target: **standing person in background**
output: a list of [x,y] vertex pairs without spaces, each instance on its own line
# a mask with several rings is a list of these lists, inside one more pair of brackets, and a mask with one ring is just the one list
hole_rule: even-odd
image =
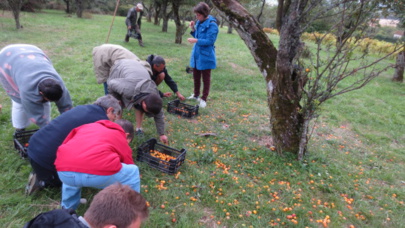
[[[125,42],[129,42],[129,38],[132,37],[136,39],[138,39],[139,44],[141,47],[145,47],[143,43],[140,29],[141,25],[141,20],[143,13],[143,6],[141,3],[137,3],[136,5],[129,10],[125,22],[128,30],[125,38]],[[139,19],[137,14],[139,12]]]
[[23,130],[31,124],[31,122],[42,128],[50,122],[51,102],[55,102],[61,114],[71,109],[73,106],[69,92],[62,79],[54,68],[50,60],[41,49],[35,46],[27,44],[15,44],[4,47],[0,52],[0,82],[8,95],[12,101],[12,123],[17,132]]
[[[190,22],[191,34],[194,38],[188,38],[187,41],[192,44],[194,44],[191,54],[190,65],[193,69],[194,89],[194,93],[187,99],[194,99],[200,101],[199,107],[205,108],[210,89],[211,70],[216,68],[216,61],[215,46],[214,46],[218,33],[218,26],[214,17],[209,15],[210,9],[206,3],[200,2],[193,9],[197,19],[197,24],[193,21]],[[203,91],[201,99],[199,99],[201,83],[201,77],[203,82]]]
[[59,177],[62,182],[62,195],[61,206],[66,209],[70,208],[76,210],[80,202],[82,187],[90,187],[102,189],[117,182],[129,186],[135,191],[140,192],[140,176],[138,167],[135,165],[132,156],[132,150],[129,144],[132,140],[134,136],[134,129],[132,123],[127,120],[119,119],[114,122],[107,120],[102,120],[92,123],[83,125],[72,130],[58,149],[55,164]]

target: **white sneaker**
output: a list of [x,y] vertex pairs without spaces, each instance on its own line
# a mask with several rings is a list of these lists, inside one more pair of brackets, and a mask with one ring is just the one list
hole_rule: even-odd
[[199,105],[199,107],[204,108],[205,108],[207,104],[205,103],[207,102],[201,99]]
[[193,99],[197,101],[198,101],[202,100],[198,97],[195,97],[194,94],[190,94],[192,95],[186,99]]

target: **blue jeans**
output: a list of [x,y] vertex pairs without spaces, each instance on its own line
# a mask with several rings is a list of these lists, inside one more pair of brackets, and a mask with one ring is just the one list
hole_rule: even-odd
[[132,164],[130,165],[122,163],[122,169],[117,173],[112,175],[106,176],[96,175],[84,173],[75,172],[63,171],[58,172],[59,178],[63,182],[62,189],[62,199],[61,206],[66,209],[69,208],[76,210],[80,202],[81,194],[81,187],[92,187],[102,189],[108,186],[118,182],[124,185],[129,185],[134,191],[140,192],[140,178],[139,169],[136,165]]

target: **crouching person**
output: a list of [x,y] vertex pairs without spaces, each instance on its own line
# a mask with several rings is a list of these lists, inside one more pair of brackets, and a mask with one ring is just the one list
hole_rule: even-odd
[[27,153],[33,170],[29,177],[28,183],[26,187],[26,194],[31,195],[36,191],[46,187],[60,187],[62,184],[58,177],[57,171],[54,165],[57,150],[71,130],[84,124],[92,123],[101,120],[109,120],[114,121],[117,119],[121,118],[121,107],[118,100],[110,95],[106,95],[97,99],[94,104],[84,105],[77,106],[54,119],[48,124],[33,134],[29,141],[29,145]]
[[133,124],[127,120],[120,119],[115,122],[105,120],[101,120],[94,123],[86,124],[72,130],[58,149],[55,164],[59,177],[62,182],[62,199],[61,204],[63,208],[77,209],[80,202],[82,187],[92,187],[102,189],[117,182],[130,186],[135,191],[140,192],[140,180],[139,169],[134,163],[132,156],[132,150],[128,144],[132,141],[134,134]]
[[83,217],[81,216],[77,216],[74,210],[70,209],[59,209],[43,213],[39,215],[24,225],[24,228],[36,228],[49,227],[62,228],[66,227],[73,228],[102,228],[106,227],[115,228],[119,227],[126,228],[139,228],[141,224],[149,215],[148,208],[146,204],[146,200],[138,193],[128,186],[117,183],[109,186],[97,193]]

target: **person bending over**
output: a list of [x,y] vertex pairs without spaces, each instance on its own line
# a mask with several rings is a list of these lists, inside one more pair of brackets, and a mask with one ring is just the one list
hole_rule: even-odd
[[9,45],[0,50],[0,82],[8,95],[12,101],[12,123],[16,131],[22,131],[32,123],[42,128],[50,122],[51,105],[50,102],[55,102],[58,109],[61,114],[71,109],[73,106],[69,92],[62,79],[54,68],[50,60],[41,49],[33,45],[25,44]]

